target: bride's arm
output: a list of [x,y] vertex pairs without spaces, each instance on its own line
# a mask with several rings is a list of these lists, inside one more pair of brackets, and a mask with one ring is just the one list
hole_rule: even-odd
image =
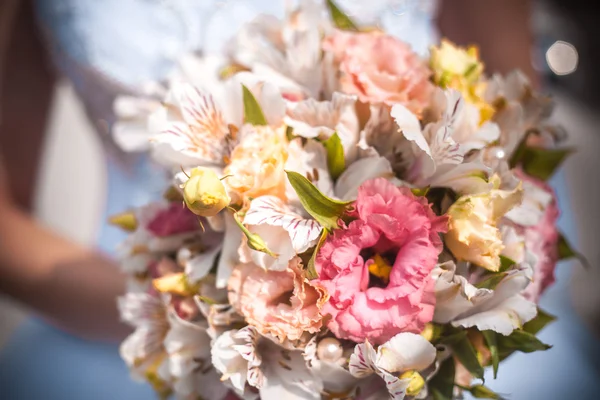
[[4,156],[0,161],[0,290],[28,306],[62,328],[87,337],[98,338],[120,338],[126,331],[119,321],[115,298],[124,292],[124,279],[114,264],[97,254],[59,236],[45,228],[26,211],[31,204],[35,176],[53,85],[52,77],[45,65],[41,46],[34,34],[32,16],[23,1],[0,1],[0,152]]
[[456,43],[463,45],[476,44],[480,48],[481,56],[486,65],[486,70],[492,72],[506,73],[518,68],[536,82],[538,78],[531,61],[534,37],[531,27],[531,0],[493,0],[489,1],[475,0],[442,0],[438,23],[442,35]]

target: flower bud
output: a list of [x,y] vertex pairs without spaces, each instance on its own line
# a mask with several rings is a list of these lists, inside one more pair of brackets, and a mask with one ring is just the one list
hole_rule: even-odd
[[153,280],[153,285],[156,290],[162,293],[168,293],[186,297],[195,295],[198,291],[197,285],[191,285],[188,281],[184,273],[174,273]]
[[191,172],[189,179],[183,186],[183,193],[184,201],[187,206],[194,214],[205,217],[211,217],[216,215],[222,210],[230,204],[231,200],[223,184],[214,171],[206,168],[194,168]]
[[133,212],[126,212],[122,213],[109,217],[109,223],[122,229],[127,232],[134,232],[138,226],[138,222],[136,217]]
[[416,396],[422,390],[425,385],[425,381],[423,377],[417,372],[413,370],[409,371],[406,371],[398,377],[403,380],[406,379],[410,379],[410,382],[406,390],[406,394],[409,396]]

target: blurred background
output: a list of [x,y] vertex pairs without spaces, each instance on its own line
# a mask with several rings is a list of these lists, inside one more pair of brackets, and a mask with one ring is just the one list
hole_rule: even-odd
[[[564,211],[561,221],[562,228],[571,238],[577,249],[587,257],[592,268],[586,271],[576,262],[563,262],[559,267],[557,285],[545,295],[546,309],[565,308],[588,327],[590,334],[600,338],[600,236],[598,232],[600,196],[600,180],[597,176],[600,171],[600,79],[597,59],[600,53],[599,12],[592,8],[593,4],[582,0],[543,0],[537,2],[533,23],[537,37],[537,45],[533,55],[535,66],[546,80],[545,90],[554,95],[557,106],[554,119],[567,128],[569,136],[567,144],[579,150],[565,162],[561,175],[554,179]],[[35,211],[39,219],[57,231],[79,242],[92,245],[103,214],[106,174],[102,146],[70,84],[62,81],[55,88],[51,121],[49,125],[42,166],[39,172]],[[0,347],[4,343],[14,328],[28,313],[6,298],[0,301]],[[65,148],[77,149],[70,152],[58,151]],[[526,399],[520,396],[510,396],[514,399]],[[491,380],[490,387],[496,388]]]

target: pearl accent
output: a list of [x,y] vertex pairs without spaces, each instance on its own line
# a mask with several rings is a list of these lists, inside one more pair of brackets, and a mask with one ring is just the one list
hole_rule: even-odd
[[343,349],[340,343],[337,339],[333,338],[325,338],[318,343],[317,350],[317,355],[320,360],[327,362],[334,363],[340,359],[343,355]]

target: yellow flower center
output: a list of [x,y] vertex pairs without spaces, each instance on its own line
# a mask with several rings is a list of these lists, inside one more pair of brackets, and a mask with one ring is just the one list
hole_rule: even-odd
[[392,266],[379,254],[375,254],[373,258],[373,263],[369,265],[369,273],[382,280],[385,284],[389,283],[389,277],[392,270]]

